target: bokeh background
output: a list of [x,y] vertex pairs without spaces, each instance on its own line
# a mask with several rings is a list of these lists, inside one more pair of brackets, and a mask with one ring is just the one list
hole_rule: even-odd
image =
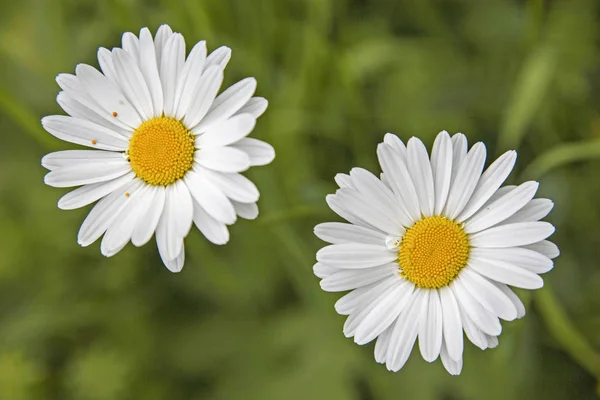
[[[600,2],[591,0],[150,0],[0,0],[0,399],[5,400],[313,399],[368,400],[405,399],[597,399],[600,373],[600,53],[599,42]],[[519,150],[519,159],[510,181],[541,180],[540,194],[556,201],[550,220],[558,227],[553,239],[563,250],[541,291],[520,294],[528,308],[527,318],[505,324],[498,348],[484,351],[466,345],[463,374],[451,378],[439,362],[427,365],[416,352],[401,372],[392,374],[373,360],[372,345],[360,347],[342,336],[343,319],[332,308],[339,295],[322,292],[312,271],[316,250],[323,245],[311,232],[316,223],[338,219],[327,207],[323,197],[335,190],[333,176],[359,165],[378,173],[375,150],[386,132],[420,137],[429,145],[440,129],[467,134],[471,142],[485,141],[491,158],[510,148]],[[138,250],[130,245],[112,259],[101,257],[98,243],[83,249],[76,244],[76,232],[89,209],[61,212],[55,202],[67,191],[44,186],[40,158],[49,151],[74,147],[44,133],[39,123],[41,116],[62,113],[55,101],[58,88],[53,79],[59,72],[72,72],[79,61],[96,66],[96,48],[119,46],[121,33],[149,26],[153,32],[163,22],[185,35],[188,47],[205,38],[211,50],[223,44],[234,49],[224,87],[248,75],[258,78],[258,94],[271,100],[253,135],[274,145],[278,158],[270,165],[247,172],[261,190],[260,215],[256,221],[241,220],[231,228],[231,242],[223,248],[209,244],[195,229],[187,239],[187,264],[180,274],[170,274],[162,265],[153,242]]]

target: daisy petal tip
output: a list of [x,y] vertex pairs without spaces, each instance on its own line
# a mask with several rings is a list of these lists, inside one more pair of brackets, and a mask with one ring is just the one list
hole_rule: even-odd
[[88,241],[90,240],[83,240],[82,238],[78,238],[78,239],[77,243],[82,247],[87,247],[92,244]]
[[43,116],[45,117],[41,118],[40,122],[44,129],[46,129],[49,122],[52,121],[52,117],[54,116]]
[[248,85],[254,88],[254,90],[256,89],[257,85],[257,81],[255,77],[248,77],[244,79],[241,81],[245,83],[244,84]]
[[59,208],[61,210],[66,211],[71,210],[79,207],[73,207],[69,205],[67,201],[65,201],[64,197],[60,199],[59,199],[57,203],[57,208]]

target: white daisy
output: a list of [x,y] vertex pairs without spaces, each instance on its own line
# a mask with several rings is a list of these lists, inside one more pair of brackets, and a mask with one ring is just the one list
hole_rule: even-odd
[[43,127],[57,138],[94,149],[61,151],[45,155],[41,164],[50,171],[45,177],[45,183],[55,187],[81,186],[60,199],[57,206],[62,209],[76,209],[99,200],[82,224],[78,236],[79,245],[88,246],[102,236],[101,251],[105,256],[113,256],[130,241],[137,247],[146,244],[155,232],[160,256],[169,270],[179,272],[184,264],[184,240],[193,222],[208,240],[216,244],[224,244],[230,240],[227,225],[233,224],[238,216],[253,220],[258,214],[257,201],[260,193],[252,182],[240,174],[251,166],[268,164],[275,156],[273,148],[265,142],[245,137],[253,130],[257,118],[264,112],[268,104],[266,99],[253,96],[256,86],[255,78],[243,79],[217,96],[231,51],[223,46],[208,55],[204,41],[197,43],[186,58],[184,37],[164,24],[158,30],[154,40],[148,28],[141,29],[139,38],[127,31],[122,38],[122,48],[99,49],[98,56],[101,72],[86,64],[78,64],[74,74],[60,74],[56,80],[62,89],[56,100],[69,116],[49,116],[42,119]]
[[327,196],[329,207],[350,223],[324,223],[315,227],[315,235],[332,244],[318,251],[314,272],[320,279],[323,290],[333,292],[352,290],[335,303],[336,312],[348,316],[343,332],[361,346],[376,339],[375,359],[392,371],[398,371],[406,363],[418,335],[420,352],[426,361],[432,362],[439,357],[450,374],[459,374],[462,368],[463,330],[470,341],[482,349],[497,347],[501,326],[499,319],[510,321],[525,315],[524,305],[508,286],[537,290],[544,285],[539,274],[549,271],[559,253],[557,246],[545,240],[555,231],[551,223],[539,221],[552,210],[553,204],[549,199],[533,199],[538,187],[538,182],[527,182],[517,186],[501,186],[513,168],[516,158],[516,151],[507,151],[482,173],[486,156],[484,143],[477,143],[468,151],[466,136],[459,133],[451,137],[444,131],[437,135],[430,158],[423,143],[413,136],[406,146],[396,135],[388,134],[376,150],[383,172],[380,179],[364,169],[354,168],[349,175],[337,174],[336,181],[340,187],[336,194]]

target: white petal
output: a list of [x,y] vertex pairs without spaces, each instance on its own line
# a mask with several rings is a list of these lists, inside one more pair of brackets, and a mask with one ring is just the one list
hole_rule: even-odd
[[545,239],[554,233],[555,229],[550,223],[537,221],[538,222],[526,222],[503,225],[493,227],[470,236],[470,244],[474,247],[497,248],[504,248],[531,244]]
[[143,184],[141,180],[136,179],[121,187],[99,201],[92,209],[81,226],[78,235],[78,243],[82,246],[86,247],[96,241],[108,228],[113,222],[120,211],[126,205],[128,198],[125,193],[132,193],[139,189]]
[[498,337],[496,336],[485,335],[487,340],[487,344],[488,348],[494,348],[498,346],[499,342]]
[[[464,285],[459,275],[451,284],[450,286],[461,308],[465,311],[466,315],[470,317],[478,328],[484,332],[491,335],[499,335],[503,330],[497,317],[487,310],[472,296]],[[463,318],[463,326],[465,322]]]
[[[61,73],[57,76],[56,81],[64,91],[57,96],[57,101],[61,101],[61,107],[65,106],[64,110],[70,114],[75,110],[74,117],[82,119],[87,119],[100,125],[107,127],[126,138],[130,137],[134,128],[126,124],[119,118],[113,115],[113,113],[106,110],[88,93],[78,78],[74,75]],[[87,118],[91,114],[95,114],[95,117]],[[98,122],[99,118],[103,122]]]
[[218,92],[223,80],[223,70],[216,66],[212,66],[205,70],[200,79],[192,96],[193,99],[183,119],[183,124],[193,131],[196,126],[204,117],[212,104]]
[[208,55],[205,65],[205,71],[212,66],[216,66],[222,70],[226,67],[227,64],[231,57],[231,49],[225,46],[221,46]]
[[397,265],[387,264],[379,267],[363,269],[341,269],[322,279],[320,285],[323,290],[329,292],[336,292],[357,289],[380,281],[383,279],[388,279],[392,277],[397,273],[398,269]]
[[192,170],[185,175],[184,180],[192,196],[207,213],[217,220],[226,224],[233,224],[237,218],[232,204],[222,191],[206,178]]
[[162,65],[161,64],[161,60],[163,55],[164,49],[168,40],[173,34],[172,29],[168,25],[164,24],[158,28],[154,41],[156,53],[156,61],[158,66]]
[[185,62],[185,42],[183,36],[177,32],[169,37],[161,53],[160,58],[159,72],[162,85],[162,89],[164,101],[164,115],[168,117],[175,117],[175,99],[178,79]]
[[502,225],[507,224],[521,222],[531,222],[540,220],[548,215],[553,208],[554,204],[551,200],[542,198],[532,200],[525,206],[513,215],[507,219],[502,221]]
[[356,344],[363,345],[372,341],[391,325],[405,308],[412,294],[414,287],[410,282],[404,282],[395,284],[387,293],[379,298],[375,306],[364,318],[357,327],[354,338]]
[[[341,315],[349,315],[362,304],[372,301],[370,299],[377,295],[376,290],[378,289],[373,290],[381,282],[377,281],[377,282],[357,288],[348,293],[340,298],[334,305],[336,312]],[[335,269],[333,272],[339,272],[339,269]],[[326,267],[330,269],[334,267]]]
[[418,333],[419,323],[419,314],[422,310],[422,306],[425,296],[425,292],[417,288],[411,297],[410,303],[405,308],[396,321],[392,331],[386,357],[386,366],[388,370],[396,372],[402,368],[408,359],[415,342]]
[[113,60],[120,88],[131,103],[136,109],[140,116],[145,120],[151,119],[154,113],[151,95],[143,75],[137,64],[137,61],[127,52],[121,49],[117,48],[113,50]]
[[380,179],[385,186],[390,190],[392,190],[391,185],[389,181],[385,175],[384,173],[380,173]]
[[162,84],[160,78],[158,66],[156,59],[157,59],[156,49],[150,31],[146,28],[142,28],[140,32],[140,69],[149,90],[152,102],[153,110],[153,117],[158,117],[162,115],[164,101],[163,99]]
[[129,241],[138,222],[146,213],[151,203],[153,197],[150,191],[151,187],[147,185],[143,185],[138,191],[131,193],[125,206],[120,212],[115,221],[107,230],[103,238],[101,245],[101,253],[107,257],[111,257],[120,251]]
[[386,214],[386,216],[392,220],[396,226],[396,232],[399,236],[404,233],[403,226],[408,226],[412,225],[412,221],[410,217],[399,208],[397,200],[393,192],[388,188],[374,175],[365,169],[359,168],[352,168],[350,175],[353,183],[353,187],[361,193],[363,197],[373,208],[377,208]]
[[542,254],[551,259],[554,259],[560,255],[560,251],[558,247],[552,242],[545,240],[539,242],[533,243],[529,245],[523,246],[524,248],[536,251]]
[[513,286],[526,289],[538,289],[543,287],[543,279],[536,274],[525,269],[502,261],[494,260],[483,260],[472,257],[469,261],[469,266],[482,275],[490,279]]
[[198,165],[195,169],[197,173],[202,175],[208,179],[224,193],[229,199],[244,203],[254,203],[258,200],[260,195],[258,190],[254,184],[247,178],[242,175],[238,174],[216,172],[199,166]]
[[502,291],[489,282],[489,281],[467,266],[460,273],[460,279],[471,295],[476,300],[485,308],[504,320],[511,321],[517,317],[517,311],[512,302]]
[[366,196],[354,189],[344,188],[337,191],[336,196],[343,206],[356,216],[372,225],[383,232],[398,235],[404,234],[404,228],[399,220],[386,212],[392,212],[394,211],[384,207],[380,204],[369,202]]
[[183,243],[182,245],[182,249],[180,253],[175,260],[168,260],[162,259],[165,265],[171,272],[176,273],[180,272],[182,269],[184,264],[185,258],[185,253]]
[[[193,208],[192,197],[185,183],[181,180],[177,180],[167,188],[167,197],[169,202],[173,204],[176,211],[175,215],[176,233],[182,237],[186,237],[191,229],[192,224]],[[173,188],[170,191],[169,188]]]
[[41,161],[41,165],[48,170],[52,170],[64,167],[93,163],[98,163],[107,162],[109,164],[114,161],[120,162],[124,160],[123,153],[118,152],[114,152],[94,150],[66,150],[50,153],[44,156]]
[[169,260],[175,259],[182,250],[183,239],[186,235],[181,233],[184,229],[184,223],[188,228],[192,220],[192,212],[191,198],[185,199],[179,195],[182,191],[175,185],[170,185],[165,188],[165,202],[163,212],[158,224],[156,237],[159,248],[162,246],[161,253],[163,258]]
[[457,133],[451,137],[453,152],[451,182],[451,186],[455,180],[459,169],[462,162],[467,155],[468,147],[467,139],[465,135],[461,133]]
[[98,49],[97,56],[98,60],[101,71],[112,83],[118,85],[117,79],[117,75],[115,70],[111,51],[105,48],[101,47]]
[[261,97],[253,97],[248,100],[248,102],[236,112],[236,116],[238,114],[247,113],[252,115],[256,119],[262,115],[266,110],[268,106],[268,102],[265,98]]
[[524,305],[517,295],[506,285],[498,282],[489,281],[504,293],[511,301],[515,307],[517,311],[517,318],[521,318],[525,316],[526,310]]
[[148,196],[151,197],[149,207],[144,218],[141,218],[134,230],[131,237],[132,244],[139,247],[145,244],[149,241],[156,230],[164,209],[166,194],[165,188],[161,186],[153,186]]
[[320,263],[317,262],[313,267],[313,273],[318,277],[322,279],[336,272],[342,271],[340,269],[328,266],[324,264]]
[[477,185],[482,172],[486,156],[486,150],[483,143],[479,142],[474,145],[461,163],[456,174],[456,178],[452,181],[445,210],[445,215],[451,219],[455,219],[463,209],[469,200]]
[[204,40],[196,44],[192,49],[185,62],[178,77],[175,95],[175,106],[176,111],[175,118],[181,120],[188,112],[192,103],[194,102],[197,88],[201,78],[206,59],[206,44]]
[[247,170],[250,166],[250,159],[246,153],[234,147],[226,146],[228,147],[220,147],[201,149],[197,151],[194,156],[194,161],[205,167],[219,172],[232,173],[241,172]]
[[115,120],[120,121],[134,130],[140,125],[142,121],[139,114],[127,99],[122,91],[96,69],[86,64],[79,64],[76,68],[76,75],[79,82],[88,95],[109,115],[116,113]]
[[110,130],[126,139],[130,138],[132,134],[132,129],[128,127],[103,110],[96,104],[93,103],[91,99],[87,99],[85,93],[80,93],[79,96],[72,93],[63,91],[58,94],[57,101],[61,107],[66,113],[75,118],[81,120],[86,120],[104,127]]
[[[156,240],[159,253],[164,264],[170,271],[175,273],[180,272],[183,266],[184,258],[184,248],[183,239],[175,237],[170,233],[167,224],[168,220],[169,206],[165,203],[165,207],[156,230]],[[180,253],[175,257],[169,257],[169,247],[178,248]]]
[[446,343],[443,343],[441,350],[440,355],[444,368],[452,375],[459,375],[461,372],[463,363],[462,356],[457,360],[450,356]]
[[83,186],[72,191],[63,196],[58,202],[58,207],[63,210],[69,210],[79,208],[90,204],[111,193],[126,184],[130,182],[136,177],[134,171],[127,174],[112,180]]
[[511,216],[526,205],[534,196],[539,186],[538,182],[530,181],[522,184],[513,190],[493,202],[484,208],[481,209],[465,222],[464,226],[464,230],[467,234],[471,234],[482,231],[503,221]]
[[445,345],[449,354],[452,359],[457,360],[462,359],[463,348],[464,344],[463,343],[462,324],[460,316],[460,310],[456,299],[452,291],[449,287],[446,286],[439,289],[439,292],[442,306],[443,328],[443,333]]
[[442,212],[446,202],[449,190],[452,173],[452,159],[453,155],[451,138],[446,131],[442,131],[437,136],[433,145],[431,160],[431,165],[434,182],[435,205],[434,212],[437,216]]
[[352,178],[347,174],[341,173],[339,173],[335,175],[334,179],[340,188],[354,188],[354,186]]
[[327,223],[322,223],[316,226],[314,230],[315,235],[322,240],[333,244],[348,243],[360,243],[376,245],[382,245],[385,241],[386,237],[384,233],[367,228],[345,223],[331,222]]
[[377,153],[381,167],[386,176],[389,180],[394,193],[400,198],[399,207],[405,207],[407,213],[415,222],[421,218],[421,213],[419,205],[419,201],[416,189],[405,164],[397,154],[389,145],[384,143],[377,146]]
[[196,226],[209,241],[217,245],[225,245],[229,240],[229,233],[227,225],[217,220],[207,213],[198,203],[194,201],[194,210],[193,219]]
[[115,179],[124,175],[131,171],[129,163],[125,160],[116,161],[89,163],[59,168],[52,171],[45,175],[44,182],[48,185],[55,187],[69,187],[103,182]]
[[395,288],[399,284],[399,280],[391,278],[393,279],[386,279],[374,286],[364,298],[360,305],[350,314],[345,323],[343,328],[343,332],[346,337],[350,337],[354,336],[358,327],[364,320]]
[[352,224],[364,227],[371,229],[377,229],[372,225],[366,222],[359,218],[353,213],[347,209],[346,205],[335,195],[326,195],[326,201],[330,208],[337,214]]
[[[218,96],[215,99],[208,112],[199,125],[195,128],[195,132],[203,132],[210,128],[211,125],[223,122],[235,114],[240,116],[239,110],[250,100],[256,89],[257,83],[255,78],[246,78],[231,86]],[[254,119],[258,118],[251,114],[249,114]]]
[[374,355],[376,362],[381,364],[385,363],[389,341],[390,336],[393,326],[391,326],[382,333],[377,339],[374,350]]
[[457,218],[457,221],[462,222],[479,210],[492,196],[498,189],[506,179],[514,167],[517,155],[516,151],[508,151],[491,164],[482,175],[469,201],[463,210]]
[[231,200],[233,206],[237,215],[242,218],[246,219],[251,220],[255,219],[258,215],[259,211],[258,207],[256,203],[242,203]]
[[391,262],[396,261],[398,256],[396,252],[388,250],[386,247],[367,244],[353,243],[345,243],[326,246],[317,252],[317,260],[331,266],[335,267],[351,269],[359,268],[367,268],[379,266]]
[[128,149],[128,141],[120,135],[100,125],[87,121],[65,116],[54,115],[42,118],[42,124],[45,130],[54,136],[65,141],[90,147],[104,150],[123,151]]
[[429,217],[433,215],[435,204],[435,199],[433,175],[429,158],[427,151],[422,141],[415,137],[408,140],[407,155],[407,167],[417,192],[421,212],[425,217]]
[[136,65],[139,58],[139,40],[133,33],[129,32],[125,32],[122,36],[122,49],[128,53],[132,58],[132,59],[136,60]]
[[474,345],[478,347],[482,350],[488,349],[488,344],[487,335],[478,328],[477,326],[465,311],[464,307],[459,305],[461,313],[461,319],[463,326],[464,331],[467,337]]
[[240,114],[218,123],[214,124],[204,133],[198,136],[195,143],[197,148],[201,149],[228,145],[238,141],[248,135],[253,130],[256,120],[249,114]]
[[402,162],[406,164],[407,158],[407,149],[405,145],[402,141],[397,135],[391,133],[387,133],[384,137],[384,143],[390,146],[395,153],[399,156]]
[[484,204],[482,207],[483,208],[487,207],[491,203],[505,195],[516,188],[518,186],[514,185],[507,185],[502,187],[501,187],[495,192],[492,195]]
[[[439,295],[437,290],[425,290],[426,295],[419,320],[419,346],[421,354],[424,360],[428,362],[433,362],[439,355],[442,344],[442,307]],[[410,154],[410,141],[409,143],[409,156]]]
[[243,151],[248,154],[251,166],[260,166],[269,164],[275,157],[275,152],[272,146],[265,142],[252,138],[248,138],[246,137],[233,144],[231,147],[233,147]]
[[539,274],[547,272],[553,268],[553,261],[546,256],[536,251],[520,247],[513,247],[500,249],[490,248],[472,248],[470,251],[470,256],[478,260],[487,261],[487,262],[496,260],[512,264],[518,267],[526,269],[534,273]]

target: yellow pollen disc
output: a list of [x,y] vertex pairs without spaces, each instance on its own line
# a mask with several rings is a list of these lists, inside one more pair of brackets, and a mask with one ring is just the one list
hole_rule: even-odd
[[402,239],[399,251],[399,263],[404,277],[412,282],[417,286],[423,288],[440,288],[447,285],[454,280],[460,271],[467,263],[470,248],[467,234],[463,230],[458,224],[442,216],[425,217],[407,230]]
[[180,121],[166,117],[156,117],[141,124],[134,132],[130,140],[128,152],[127,152],[132,169],[140,179],[151,185],[168,185],[183,177],[188,170],[192,167],[195,148],[193,135],[184,126]]

